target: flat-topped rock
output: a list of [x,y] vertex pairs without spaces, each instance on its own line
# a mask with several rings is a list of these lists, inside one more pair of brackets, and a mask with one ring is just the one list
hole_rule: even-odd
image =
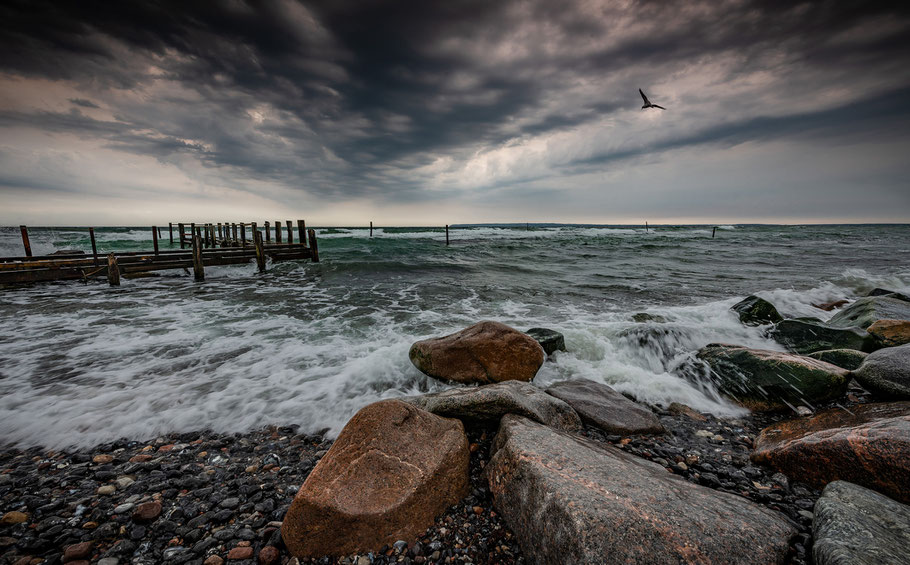
[[409,352],[410,361],[421,371],[434,378],[466,384],[488,384],[509,380],[531,381],[545,360],[544,350],[534,338],[507,325],[491,321],[483,321],[451,335],[419,341],[413,344]]
[[823,350],[840,349],[851,349],[870,352],[878,347],[874,338],[861,328],[855,327],[846,328],[834,327],[817,320],[805,318],[783,320],[777,324],[771,332],[771,337],[791,351],[801,354],[807,354]]
[[910,343],[910,320],[884,319],[875,322],[866,329],[881,347],[894,347],[904,345]]
[[548,356],[553,354],[557,351],[566,351],[565,339],[562,333],[546,328],[530,328],[526,333],[534,339],[541,345]]
[[746,325],[755,326],[780,322],[783,318],[771,303],[759,297],[752,295],[743,300],[731,307],[731,310],[737,313],[741,322]]
[[829,325],[837,327],[852,327],[857,326],[864,329],[880,319],[910,319],[910,303],[902,299],[889,295],[872,296],[859,299],[839,312],[828,321]]
[[858,383],[875,395],[886,398],[903,399],[910,399],[910,344],[897,347],[884,348],[869,355],[858,368],[852,373]]
[[477,387],[459,387],[435,393],[401,399],[425,410],[441,416],[456,418],[469,423],[498,423],[501,417],[509,413],[519,414],[551,427],[569,431],[578,431],[582,426],[582,421],[570,405],[548,394],[532,384],[519,381],[505,381],[505,382]]
[[819,488],[834,480],[845,480],[874,489],[903,502],[910,502],[910,401],[859,405],[846,410],[840,408],[821,412],[813,417],[779,422],[767,427],[759,434],[751,457],[754,462],[770,466],[787,475]]
[[910,565],[910,507],[869,489],[844,481],[833,481],[826,486],[814,509],[813,532],[814,541],[812,554],[816,565]]
[[823,350],[808,354],[807,356],[848,370],[855,370],[861,365],[868,355],[867,353],[852,349],[835,349],[831,350]]
[[819,360],[787,353],[722,344],[710,344],[698,352],[697,357],[709,364],[711,377],[720,392],[753,411],[785,411],[801,405],[812,405],[832,400],[845,394],[849,371]]
[[557,382],[546,389],[547,393],[565,402],[575,410],[585,424],[601,429],[609,434],[624,435],[664,433],[664,428],[655,414],[649,409],[630,400],[607,385],[584,379]]
[[284,519],[281,534],[285,544],[294,556],[300,558],[347,555],[356,552],[375,551],[398,540],[413,541],[450,506],[459,502],[469,491],[469,450],[462,423],[455,419],[442,418],[399,400],[386,400],[364,407],[348,422],[328,452],[316,465],[295,497]]
[[504,416],[494,443],[494,453],[485,469],[496,508],[516,537],[529,563],[616,564],[741,563],[769,564],[783,562],[795,529],[780,515],[742,498],[699,486],[667,472],[664,467],[587,439],[560,432],[519,416]]

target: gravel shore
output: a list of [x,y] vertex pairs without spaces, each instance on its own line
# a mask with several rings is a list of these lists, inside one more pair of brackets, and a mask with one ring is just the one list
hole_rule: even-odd
[[[297,433],[294,427],[272,427],[250,433],[229,435],[206,432],[174,434],[144,442],[123,440],[77,451],[20,450],[11,448],[0,449],[0,564],[96,562],[105,565],[132,563],[185,563],[215,565],[225,562],[274,564],[295,563],[280,540],[280,523],[300,485],[332,443],[324,438]],[[586,427],[584,435],[655,462],[695,483],[739,495],[784,514],[800,530],[792,545],[792,563],[807,564],[812,543],[810,530],[813,506],[821,492],[748,461],[752,443],[760,430],[781,417],[755,414],[736,420],[724,420],[681,410],[659,411],[666,435],[619,438]],[[311,560],[305,563],[365,565],[372,563],[524,563],[520,548],[492,505],[492,498],[482,473],[495,429],[470,428],[472,493],[458,505],[451,507],[413,546],[400,542],[370,554]],[[854,390],[848,403],[863,402],[861,390]]]

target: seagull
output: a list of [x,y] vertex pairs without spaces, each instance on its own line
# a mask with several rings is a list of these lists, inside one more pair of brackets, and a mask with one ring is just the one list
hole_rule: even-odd
[[647,97],[641,89],[638,90],[644,102],[642,109],[651,108],[658,108],[662,110],[667,109],[663,107],[652,103],[651,103]]

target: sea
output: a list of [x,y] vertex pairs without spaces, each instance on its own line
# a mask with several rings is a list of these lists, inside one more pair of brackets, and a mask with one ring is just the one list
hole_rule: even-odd
[[[533,382],[541,387],[560,380],[584,378],[602,382],[641,401],[663,407],[675,401],[721,416],[740,416],[744,411],[721,397],[692,368],[694,354],[706,344],[720,342],[776,350],[782,348],[764,335],[767,328],[743,326],[729,307],[752,293],[771,301],[785,317],[833,315],[812,305],[862,296],[877,286],[910,294],[910,225],[787,225],[664,226],[602,226],[553,224],[452,226],[449,246],[442,228],[369,228],[317,228],[321,262],[279,262],[260,275],[254,264],[206,268],[204,283],[179,269],[153,278],[123,280],[120,287],[110,287],[105,279],[0,288],[0,444],[52,448],[87,447],[124,437],[143,441],[170,432],[207,430],[238,434],[268,425],[298,425],[302,432],[336,435],[358,409],[377,400],[442,390],[452,386],[425,376],[408,361],[408,348],[417,340],[452,333],[482,320],[497,320],[521,330],[542,326],[564,333],[567,349],[548,358]],[[91,250],[87,228],[29,228],[34,254],[48,254],[61,249]],[[152,249],[150,227],[95,228],[99,252]],[[23,255],[18,227],[0,228],[0,256]],[[165,228],[161,247],[171,248]]]

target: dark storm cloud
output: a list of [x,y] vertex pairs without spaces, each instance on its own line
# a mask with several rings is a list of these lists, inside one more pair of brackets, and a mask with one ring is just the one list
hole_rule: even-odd
[[[692,118],[659,137],[570,150],[536,174],[494,176],[482,181],[494,185],[598,166],[684,146],[765,140],[785,136],[825,139],[830,127],[885,126],[884,111],[864,112],[864,107],[882,102],[905,123],[908,110],[906,62],[910,61],[910,6],[863,2],[780,2],[680,3],[652,2],[585,4],[513,1],[392,1],[234,2],[6,2],[0,9],[0,70],[12,78],[62,80],[87,96],[67,99],[89,113],[10,108],[0,114],[0,127],[28,127],[98,139],[106,147],[174,163],[188,156],[209,169],[229,168],[232,175],[307,187],[334,201],[363,194],[388,194],[391,200],[411,198],[428,179],[424,169],[445,158],[461,164],[476,155],[528,139],[571,131],[638,110],[637,88],[642,85],[660,104],[671,92],[648,90],[674,73],[682,83],[704,63],[713,90],[686,89],[673,99],[670,113],[703,104],[710,119]],[[802,102],[834,87],[843,93],[823,108],[779,106],[773,92],[780,87]],[[122,93],[153,92],[138,103]],[[739,80],[750,87],[742,94],[727,86]],[[154,89],[163,81],[181,90]],[[737,60],[725,67],[716,64],[725,57]],[[870,80],[887,91],[863,87]],[[754,86],[768,80],[767,90]]]

